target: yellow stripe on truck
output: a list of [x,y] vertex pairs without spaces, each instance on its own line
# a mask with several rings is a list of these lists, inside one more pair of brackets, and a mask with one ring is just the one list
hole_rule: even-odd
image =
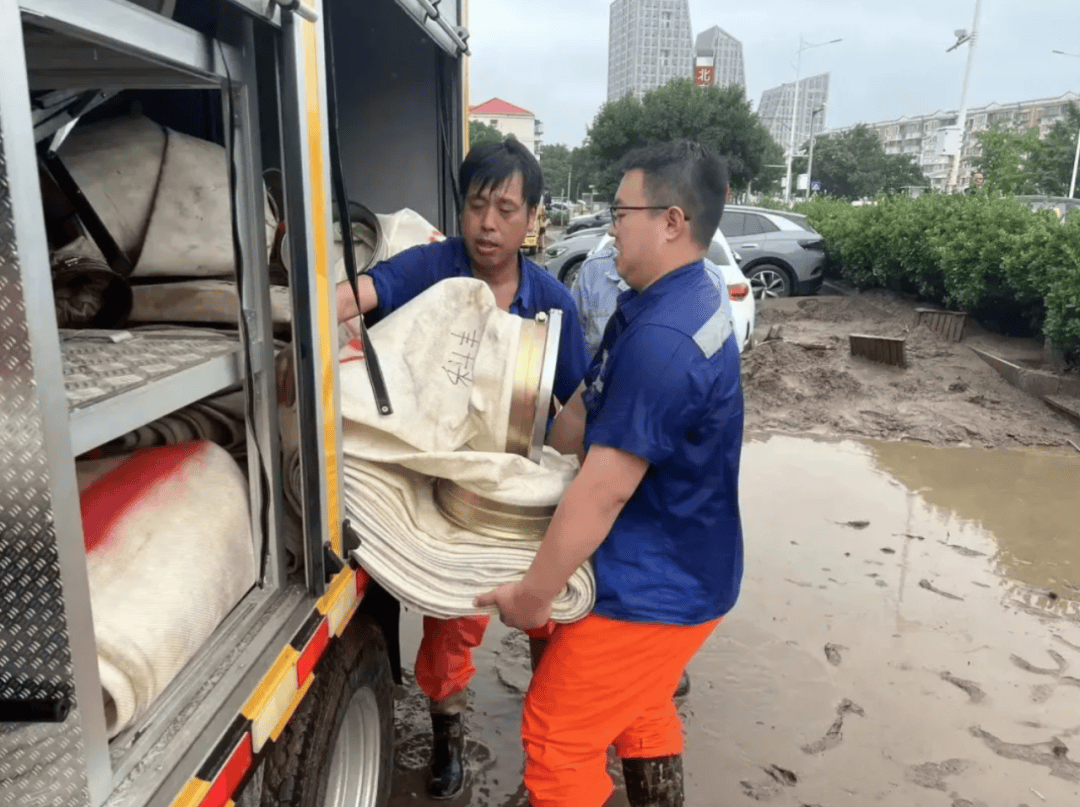
[[260,751],[291,706],[299,689],[295,672],[300,653],[288,645],[282,651],[266,676],[241,710],[241,714],[252,721],[252,751],[256,754]]
[[350,618],[359,602],[356,583],[356,572],[348,567],[339,572],[315,606],[318,611],[326,616],[331,636],[339,636]]
[[191,779],[173,802],[171,807],[197,807],[209,791],[211,787],[211,783],[196,779]]
[[[312,209],[312,232],[315,260],[316,292],[314,296],[321,343],[315,357],[322,377],[323,439],[327,487],[327,537],[335,554],[342,555],[337,454],[337,402],[334,395],[333,374],[337,351],[336,326],[337,312],[330,309],[331,293],[329,275],[328,236],[326,222],[328,196],[325,182],[323,156],[324,139],[320,89],[320,55],[318,45],[318,30],[315,24],[304,22],[305,95],[307,106],[307,120]],[[312,6],[319,6],[317,0],[310,0]]]

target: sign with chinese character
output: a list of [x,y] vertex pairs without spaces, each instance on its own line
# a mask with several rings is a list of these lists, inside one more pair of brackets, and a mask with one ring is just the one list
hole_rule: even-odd
[[714,83],[714,66],[698,65],[695,69],[695,83],[700,86],[712,86]]

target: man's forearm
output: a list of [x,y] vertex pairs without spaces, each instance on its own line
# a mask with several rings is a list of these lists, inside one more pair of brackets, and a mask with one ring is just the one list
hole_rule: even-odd
[[635,490],[648,467],[648,463],[641,458],[603,447],[591,451],[580,474],[569,487],[550,524],[536,556],[522,582],[522,588],[529,594],[549,602],[562,591],[573,572],[587,560],[605,539],[616,519]]
[[584,462],[584,437],[586,421],[586,414],[581,396],[584,389],[584,382],[556,415],[549,434],[548,444],[561,453],[569,455],[577,455],[580,461]]
[[350,284],[347,280],[336,286],[335,293],[338,322],[343,323],[357,317],[361,313],[367,313],[378,306],[378,298],[372,278],[366,274],[358,276],[357,287],[361,309],[357,311],[357,302]]

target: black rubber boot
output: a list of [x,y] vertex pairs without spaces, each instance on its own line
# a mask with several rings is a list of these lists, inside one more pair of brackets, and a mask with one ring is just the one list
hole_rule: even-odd
[[463,754],[464,750],[464,727],[462,714],[448,715],[432,713],[433,742],[427,787],[428,794],[434,799],[452,799],[462,791],[464,784]]
[[666,757],[648,758],[629,758],[622,761],[627,796],[631,807],[684,807],[683,774],[683,767],[681,754]]
[[689,694],[690,688],[690,680],[686,671],[684,670],[674,693],[674,698],[682,698]]

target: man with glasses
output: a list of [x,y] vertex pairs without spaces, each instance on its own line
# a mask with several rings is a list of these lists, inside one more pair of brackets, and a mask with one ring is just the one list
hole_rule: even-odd
[[683,731],[671,695],[684,667],[737,600],[742,574],[742,538],[737,485],[743,426],[738,344],[721,294],[707,276],[702,264],[723,210],[728,180],[721,162],[700,145],[686,142],[653,146],[628,155],[612,214],[618,274],[631,288],[621,296],[581,387],[556,419],[550,442],[564,453],[575,449],[583,459],[581,471],[570,485],[524,578],[476,599],[478,608],[495,604],[506,624],[527,629],[547,622],[553,601],[575,568],[591,556],[597,579],[597,600],[591,615],[555,630],[526,695],[522,727],[526,757],[525,780],[532,807],[602,807],[614,788],[606,770],[606,749],[613,743],[623,763],[628,798],[632,807],[681,807]]
[[[555,396],[565,404],[582,380],[589,360],[569,291],[551,275],[519,253],[542,197],[542,172],[536,158],[515,139],[472,147],[459,169],[459,186],[465,193],[461,217],[462,237],[412,248],[378,265],[358,278],[360,313],[349,283],[340,284],[336,291],[338,321],[347,324],[362,312],[375,321],[393,312],[438,282],[449,277],[475,277],[488,283],[501,310],[530,319],[541,311],[556,309],[564,311],[554,385]],[[418,686],[428,695],[434,736],[427,791],[433,798],[448,799],[457,795],[464,787],[464,745],[463,718],[467,705],[467,686],[475,672],[471,653],[482,641],[490,617],[481,615],[445,620],[424,616],[423,637],[413,669]],[[529,631],[531,649],[538,655],[552,629],[545,625]],[[279,393],[287,406],[291,402],[292,390],[288,372],[279,373]]]

